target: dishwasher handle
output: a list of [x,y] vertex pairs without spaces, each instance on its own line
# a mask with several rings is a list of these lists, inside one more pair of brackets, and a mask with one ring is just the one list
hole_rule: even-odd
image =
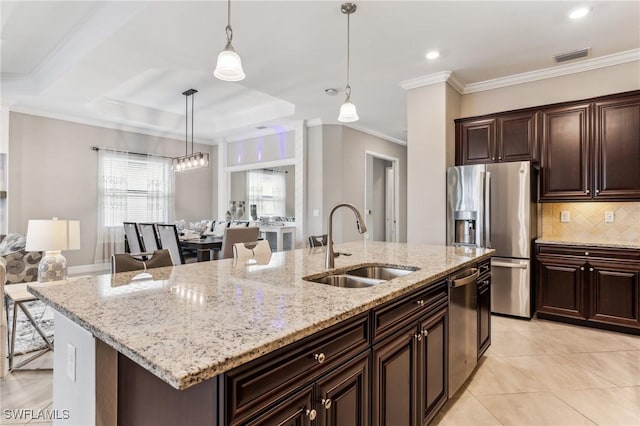
[[477,268],[469,268],[470,273],[461,277],[452,277],[450,280],[450,287],[461,287],[475,282],[479,276],[479,272]]

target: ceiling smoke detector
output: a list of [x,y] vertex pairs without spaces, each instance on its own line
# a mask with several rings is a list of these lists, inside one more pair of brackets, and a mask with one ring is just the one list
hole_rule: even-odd
[[337,95],[338,91],[334,88],[328,88],[326,89],[325,90],[325,94],[330,95],[328,96],[333,96]]
[[576,59],[585,57],[589,55],[590,48],[583,48],[585,49],[576,50],[559,54],[554,56],[554,62],[559,63]]

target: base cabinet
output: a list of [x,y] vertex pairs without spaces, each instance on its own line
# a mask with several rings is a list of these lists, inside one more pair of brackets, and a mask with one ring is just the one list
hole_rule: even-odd
[[255,419],[246,423],[247,426],[311,426],[317,415],[317,411],[312,408],[313,394],[313,387],[309,386],[296,393],[289,398],[270,409],[266,412]]
[[625,250],[619,249],[611,250],[572,246],[568,247],[538,245],[538,266],[537,301],[538,317],[563,320],[580,324],[640,334],[640,250]]

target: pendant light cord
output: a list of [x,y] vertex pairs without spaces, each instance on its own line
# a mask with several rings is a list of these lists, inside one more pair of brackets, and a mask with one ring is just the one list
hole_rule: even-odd
[[230,45],[232,40],[233,35],[233,31],[230,22],[230,0],[228,0],[228,23],[225,29],[227,37],[227,45]]
[[347,102],[350,98],[351,93],[350,80],[350,14],[347,14],[347,84],[345,90],[345,92],[347,96]]
[[192,124],[192,136],[191,140],[192,156],[194,152],[194,102],[195,94],[193,94],[191,95],[192,99],[192,108],[191,112]]
[[188,155],[188,95],[185,94],[185,156]]

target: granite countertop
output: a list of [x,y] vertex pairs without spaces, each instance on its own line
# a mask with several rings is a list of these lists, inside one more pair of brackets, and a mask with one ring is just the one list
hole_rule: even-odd
[[589,241],[576,241],[560,240],[544,238],[536,239],[536,243],[541,244],[569,245],[580,246],[602,247],[605,248],[619,248],[636,249],[640,249],[640,242],[636,243],[620,242],[611,242]]
[[302,277],[324,272],[324,248],[317,248],[273,253],[267,264],[238,264],[232,259],[153,269],[142,275],[135,272],[103,275],[53,283],[28,285],[29,291],[112,347],[177,389],[184,389],[222,373],[408,292],[420,286],[446,276],[457,269],[489,257],[494,250],[410,244],[361,241],[335,245],[336,251],[353,253],[336,258],[336,269],[367,263],[379,263],[419,267],[418,271],[371,288],[341,288],[305,281]]

